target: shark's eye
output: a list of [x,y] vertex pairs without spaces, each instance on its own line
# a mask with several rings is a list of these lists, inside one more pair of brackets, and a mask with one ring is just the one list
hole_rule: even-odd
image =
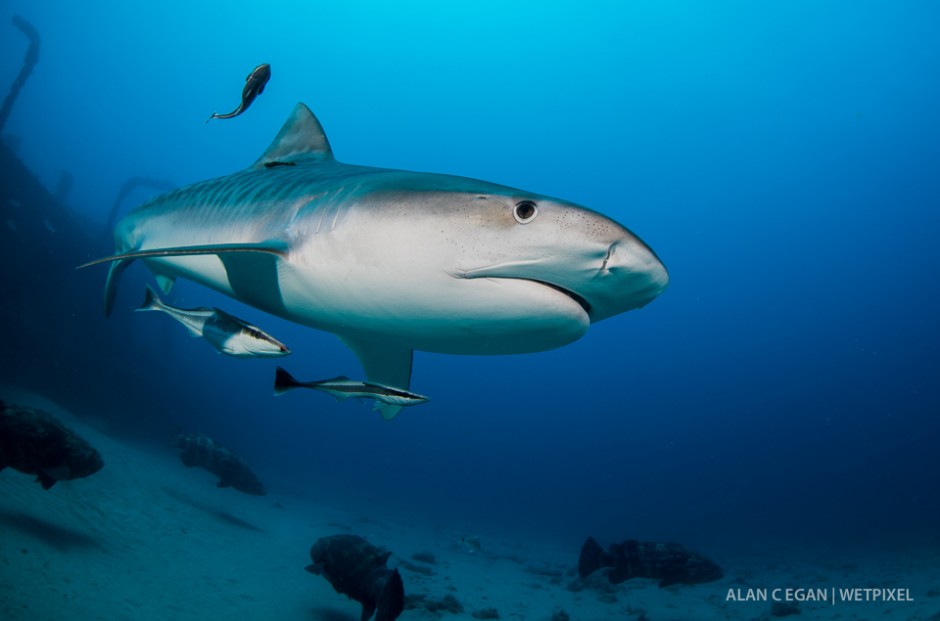
[[538,211],[536,203],[530,200],[524,200],[517,203],[514,208],[513,213],[516,220],[521,224],[525,224],[533,220],[537,216]]

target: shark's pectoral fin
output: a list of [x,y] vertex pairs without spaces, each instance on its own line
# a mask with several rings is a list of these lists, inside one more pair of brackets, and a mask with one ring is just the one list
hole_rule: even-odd
[[94,260],[81,265],[75,269],[80,269],[103,263],[141,259],[167,257],[207,255],[224,255],[244,253],[257,253],[273,255],[280,257],[287,257],[288,247],[286,242],[279,240],[270,240],[265,242],[253,243],[240,243],[188,246],[164,248],[155,248],[126,252]]
[[395,404],[390,404],[379,400],[374,400],[372,411],[378,411],[384,420],[390,420],[400,413],[404,406]]
[[278,259],[284,255],[260,252],[248,252],[246,253],[230,253],[220,254],[219,258],[224,266],[231,289],[239,300],[271,313],[282,314],[286,312],[280,286],[278,271]]
[[[217,255],[225,266],[233,290],[249,303],[255,303],[261,300],[268,302],[261,308],[278,310],[282,302],[278,286],[276,259],[288,256],[288,244],[278,239],[255,243],[240,243],[146,249],[126,252],[102,258],[80,265],[77,269],[112,262],[106,283],[104,301],[105,315],[109,316],[116,296],[117,284],[120,275],[133,260],[140,259],[184,256]],[[158,271],[155,275],[162,290],[167,293],[172,286],[174,280]]]
[[127,260],[117,260],[111,264],[106,281],[104,295],[104,313],[106,317],[110,316],[116,296],[118,283],[120,276],[127,267],[132,262],[132,258]]
[[[407,390],[410,386],[413,357],[413,350],[385,343],[373,337],[367,336],[348,336],[344,335],[340,338],[357,356],[364,370],[369,381],[383,384]],[[395,417],[401,410],[403,406],[383,403],[376,405],[376,409],[380,411],[383,418],[387,420]]]

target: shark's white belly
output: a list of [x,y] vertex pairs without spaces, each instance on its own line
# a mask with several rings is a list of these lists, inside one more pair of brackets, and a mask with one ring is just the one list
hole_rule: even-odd
[[[459,283],[450,276],[441,276],[432,291],[427,280],[403,281],[415,287],[391,289],[378,273],[360,273],[360,277],[341,282],[310,282],[305,275],[291,274],[286,269],[281,281],[281,288],[288,310],[286,318],[341,335],[372,336],[408,349],[451,354],[502,354],[535,352],[559,347],[580,338],[590,326],[589,318],[578,305],[564,295],[537,283],[521,280],[485,279]],[[504,296],[508,289],[513,289],[513,296]]]
[[233,286],[222,260],[215,256],[176,257],[146,260],[153,273],[191,280],[291,321],[340,335],[379,340],[405,348],[446,354],[503,354],[537,352],[559,347],[578,339],[587,331],[590,321],[582,309],[568,297],[542,284],[520,279],[464,279],[439,269],[416,269],[405,273],[402,263],[410,262],[409,256],[398,260],[384,256],[385,270],[369,259],[353,261],[347,256],[325,256],[319,253],[315,255],[316,267],[298,265],[291,259],[277,259],[277,290],[280,297],[262,296],[255,300],[248,299]]

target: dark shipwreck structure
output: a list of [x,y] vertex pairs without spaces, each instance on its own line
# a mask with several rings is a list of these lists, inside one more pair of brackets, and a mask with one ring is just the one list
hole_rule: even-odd
[[[103,235],[100,224],[94,225],[63,204],[71,181],[67,180],[57,190],[58,198],[44,187],[4,141],[0,139],[0,325],[4,326],[0,362],[0,384],[41,394],[80,414],[89,414],[105,421],[117,432],[124,425],[135,433],[146,432],[140,422],[166,420],[166,411],[173,411],[172,395],[162,388],[168,383],[185,388],[191,381],[182,371],[162,363],[159,357],[142,350],[132,364],[127,364],[128,343],[134,342],[130,314],[120,314],[107,321],[102,312],[103,274],[98,270],[75,270],[77,266],[95,257],[107,255],[113,249],[109,236]],[[1,131],[18,96],[39,59],[39,33],[27,21],[17,16],[12,23],[29,37],[29,47],[23,67],[5,99],[0,117]]]

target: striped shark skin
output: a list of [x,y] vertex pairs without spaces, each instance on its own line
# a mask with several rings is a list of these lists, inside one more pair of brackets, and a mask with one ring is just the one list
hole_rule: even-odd
[[566,201],[470,178],[344,164],[336,160],[322,126],[306,105],[297,106],[263,155],[244,171],[167,192],[130,211],[115,227],[116,254],[85,264],[111,263],[105,288],[105,312],[109,315],[120,275],[133,260],[143,260],[166,293],[177,278],[186,278],[284,319],[337,335],[358,357],[369,381],[408,390],[414,350],[461,355],[491,355],[538,352],[560,347],[581,338],[593,323],[648,304],[668,286],[668,273],[656,254],[626,227],[594,211]]

